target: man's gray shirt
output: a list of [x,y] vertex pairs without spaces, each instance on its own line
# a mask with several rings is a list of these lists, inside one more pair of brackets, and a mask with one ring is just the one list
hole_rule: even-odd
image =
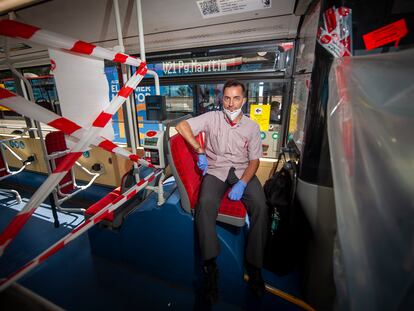
[[225,182],[230,168],[234,166],[237,177],[241,177],[248,165],[250,160],[259,159],[262,155],[262,151],[260,131],[258,124],[247,117],[243,115],[240,121],[236,124],[232,126],[228,121],[225,115],[222,111],[212,111],[187,120],[195,136],[201,132],[205,132],[205,149],[208,162],[208,173]]

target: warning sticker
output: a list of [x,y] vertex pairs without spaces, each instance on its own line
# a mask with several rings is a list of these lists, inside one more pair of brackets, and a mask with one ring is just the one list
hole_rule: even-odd
[[196,2],[203,18],[217,17],[232,14],[258,10],[271,8],[271,0],[201,0]]
[[405,36],[406,36],[408,32],[406,23],[404,18],[397,21],[386,26],[380,28],[367,34],[363,35],[363,39],[367,50],[371,50],[382,46],[395,41],[395,46],[398,46],[399,41]]
[[250,118],[254,121],[259,125],[261,131],[268,131],[269,127],[270,115],[270,105],[252,105],[254,104],[250,105]]

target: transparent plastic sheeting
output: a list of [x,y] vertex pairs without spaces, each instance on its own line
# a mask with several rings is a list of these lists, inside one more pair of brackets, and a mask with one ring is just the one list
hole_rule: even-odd
[[338,293],[338,306],[342,310],[414,310],[414,49],[399,52],[369,56],[336,59],[332,68],[330,76],[328,113],[328,131],[332,165],[338,229],[338,237],[341,256],[334,256],[335,277]]

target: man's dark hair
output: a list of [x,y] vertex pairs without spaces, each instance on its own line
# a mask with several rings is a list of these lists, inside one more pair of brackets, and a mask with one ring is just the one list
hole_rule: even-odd
[[243,96],[247,96],[245,94],[245,88],[244,84],[237,80],[230,80],[226,81],[223,87],[223,95],[225,90],[225,89],[231,87],[235,87],[240,86],[242,88]]

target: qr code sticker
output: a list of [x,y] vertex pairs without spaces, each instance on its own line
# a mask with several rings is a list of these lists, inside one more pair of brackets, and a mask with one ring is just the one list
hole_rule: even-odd
[[220,13],[220,10],[216,0],[206,0],[204,1],[198,1],[198,4],[202,13],[202,15],[208,15]]

